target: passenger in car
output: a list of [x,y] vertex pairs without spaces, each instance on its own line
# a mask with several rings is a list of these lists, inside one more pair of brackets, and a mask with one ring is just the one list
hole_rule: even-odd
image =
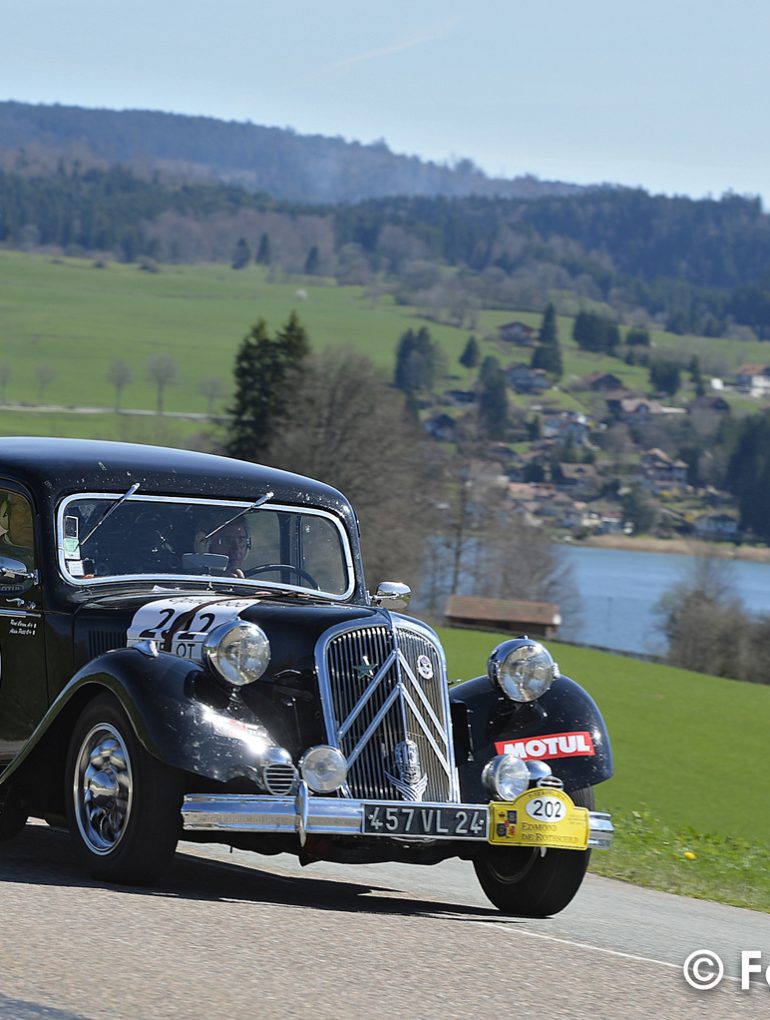
[[0,492],[0,554],[23,562],[28,569],[34,569],[34,537],[32,513],[30,505],[24,497],[15,492]]

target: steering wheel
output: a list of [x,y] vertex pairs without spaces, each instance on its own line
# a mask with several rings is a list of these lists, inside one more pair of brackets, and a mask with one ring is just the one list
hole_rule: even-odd
[[282,570],[287,570],[295,574],[300,578],[308,581],[311,587],[320,590],[320,586],[313,576],[307,571],[290,564],[278,563],[273,564],[266,564],[254,567],[244,572],[245,577],[249,578],[261,573]]

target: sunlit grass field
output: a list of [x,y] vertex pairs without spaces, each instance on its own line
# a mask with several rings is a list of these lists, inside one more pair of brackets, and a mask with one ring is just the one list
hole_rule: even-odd
[[[372,297],[362,288],[314,278],[286,279],[255,265],[238,272],[225,265],[162,266],[159,273],[146,273],[134,266],[111,262],[99,269],[89,260],[0,251],[0,364],[10,363],[13,374],[4,394],[7,402],[111,408],[115,393],[105,377],[109,365],[117,358],[127,361],[134,375],[122,396],[123,407],[153,409],[157,395],[147,375],[147,360],[154,354],[169,354],[179,365],[179,381],[165,392],[166,410],[206,413],[207,399],[197,390],[203,380],[218,378],[229,396],[236,346],[260,316],[276,331],[295,309],[308,330],[314,349],[343,344],[372,358],[389,375],[393,370],[397,340],[406,329],[427,326],[446,352],[448,375],[443,386],[465,387],[473,378],[456,361],[471,331],[426,321],[415,308],[397,305],[389,295]],[[558,321],[565,371],[562,387],[543,397],[552,406],[580,408],[579,398],[563,391],[570,378],[596,371],[615,372],[630,388],[647,389],[646,369],[627,366],[615,359],[578,350],[571,338],[572,319],[560,317]],[[108,415],[100,419],[71,414],[49,421],[25,412],[0,412],[0,434],[38,432],[49,423],[61,435],[120,438],[127,426]],[[655,332],[655,354],[688,352],[695,348],[718,353],[728,365],[765,360],[761,345],[683,337]],[[538,313],[482,310],[473,331],[482,339],[482,355],[495,354],[503,364],[531,359],[531,351],[488,339],[502,322],[518,319],[536,327],[542,318]],[[53,378],[42,389],[38,375],[43,365]],[[227,404],[226,395],[213,406],[220,413]],[[193,433],[195,425],[182,425],[179,434]],[[154,442],[150,426],[143,429]]]
[[[146,363],[153,354],[168,354],[179,363],[180,382],[166,390],[166,410],[206,412],[208,402],[196,391],[202,379],[217,377],[230,389],[236,348],[253,323],[263,317],[275,331],[297,310],[316,350],[331,345],[346,345],[370,357],[387,372],[392,372],[397,341],[406,328],[426,325],[413,309],[397,306],[388,296],[370,300],[360,287],[338,287],[332,283],[270,280],[265,270],[255,266],[239,272],[222,265],[165,266],[156,274],[142,272],[134,265],[108,263],[105,269],[95,269],[90,261],[0,252],[0,363],[11,362],[14,375],[5,395],[8,402],[112,407],[115,393],[106,379],[107,366],[118,357],[129,363],[134,377],[121,398],[124,407],[155,408],[155,389],[146,376]],[[468,332],[431,323],[431,334],[442,343],[450,363],[463,375],[457,361]],[[36,372],[44,363],[56,374],[41,395]]]
[[[770,910],[770,814],[767,787],[767,736],[770,731],[770,687],[723,679],[549,641],[562,671],[583,685],[596,700],[608,725],[615,761],[615,777],[596,789],[597,807],[614,813],[617,843],[610,852],[593,854],[592,871],[686,894]],[[468,678],[485,672],[489,650],[507,635],[444,628],[440,632],[448,657],[450,678]],[[685,852],[696,854],[694,860],[686,859]]]

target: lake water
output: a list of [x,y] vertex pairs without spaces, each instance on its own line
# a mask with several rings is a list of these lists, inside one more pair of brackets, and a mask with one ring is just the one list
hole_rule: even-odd
[[[571,567],[580,598],[582,620],[576,627],[566,616],[560,634],[565,638],[614,650],[663,655],[666,643],[659,636],[653,612],[654,605],[661,595],[685,576],[692,557],[684,555],[651,553],[577,546],[562,546],[562,556]],[[729,576],[736,594],[753,613],[770,613],[770,564],[735,560],[728,562]]]

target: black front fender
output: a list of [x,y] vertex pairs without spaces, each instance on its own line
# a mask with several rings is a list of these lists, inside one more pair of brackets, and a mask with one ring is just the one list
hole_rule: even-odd
[[121,649],[105,653],[80,670],[62,690],[18,756],[0,778],[0,782],[18,781],[25,786],[38,786],[42,775],[54,776],[57,786],[62,775],[66,751],[75,721],[87,703],[101,693],[110,692],[125,710],[141,743],[150,754],[174,768],[220,782],[253,778],[253,768],[260,745],[261,722],[241,698],[231,698],[230,693],[202,668],[168,653],[150,657],[135,649]]
[[598,784],[613,775],[612,752],[606,726],[597,705],[586,691],[572,679],[562,675],[543,696],[535,702],[520,704],[505,699],[485,675],[453,687],[450,692],[455,733],[455,748],[463,800],[472,803],[490,799],[481,781],[481,772],[488,761],[498,753],[513,752],[526,760],[539,759],[547,762],[568,792]]

